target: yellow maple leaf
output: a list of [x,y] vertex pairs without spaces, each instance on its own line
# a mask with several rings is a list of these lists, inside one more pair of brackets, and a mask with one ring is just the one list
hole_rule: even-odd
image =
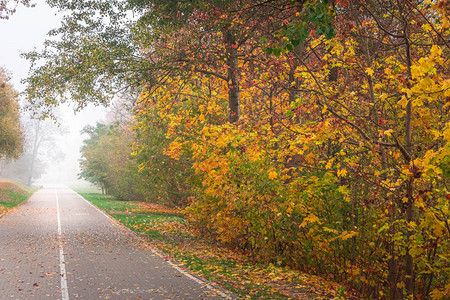
[[432,56],[434,56],[434,57],[442,55],[442,53],[443,53],[441,48],[437,45],[433,45],[431,48],[430,53],[431,51]]
[[374,72],[371,68],[366,68],[365,72],[370,76],[372,76]]
[[278,177],[278,176],[277,172],[273,171],[272,171],[270,172],[269,173],[269,179],[273,180],[274,179]]

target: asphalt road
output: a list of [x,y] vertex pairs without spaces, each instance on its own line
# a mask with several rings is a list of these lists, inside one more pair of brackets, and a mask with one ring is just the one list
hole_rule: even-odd
[[225,295],[207,283],[188,274],[150,249],[149,245],[135,234],[101,212],[70,189],[41,189],[33,195],[28,202],[18,207],[16,211],[0,218],[0,299],[190,299],[222,299]]

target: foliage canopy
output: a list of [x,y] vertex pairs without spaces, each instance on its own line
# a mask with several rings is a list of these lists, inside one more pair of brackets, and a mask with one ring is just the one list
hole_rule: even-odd
[[10,82],[7,74],[4,69],[0,68],[0,158],[17,158],[22,151],[23,137],[22,128],[20,122],[19,107],[17,95]]

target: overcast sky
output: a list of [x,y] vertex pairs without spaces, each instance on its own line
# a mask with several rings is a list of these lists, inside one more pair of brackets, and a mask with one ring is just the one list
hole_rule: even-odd
[[[27,61],[19,56],[21,53],[33,50],[34,48],[41,49],[47,33],[51,29],[59,27],[61,14],[47,6],[45,2],[41,0],[35,0],[36,6],[32,8],[27,8],[19,6],[16,13],[11,16],[9,20],[0,20],[0,65],[10,71],[12,78],[12,82],[16,90],[21,92],[25,87],[19,82],[28,75],[29,65]],[[75,115],[70,107],[61,107],[62,118],[58,121],[70,132],[58,141],[59,146],[65,155],[64,161],[57,163],[49,163],[49,167],[46,174],[40,181],[52,183],[65,183],[69,184],[75,180],[78,169],[79,150],[84,137],[80,136],[80,131],[85,125],[90,124],[94,125],[98,121],[102,121],[105,117],[105,109],[89,106],[81,112]]]

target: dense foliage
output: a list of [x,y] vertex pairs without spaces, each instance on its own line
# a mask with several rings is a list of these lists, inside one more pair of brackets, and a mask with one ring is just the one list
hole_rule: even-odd
[[0,159],[5,158],[9,159],[18,157],[22,150],[23,139],[22,128],[20,122],[19,107],[17,95],[10,82],[6,72],[4,69],[0,68]]
[[141,201],[148,199],[147,195],[149,191],[145,176],[138,172],[138,165],[136,161],[130,159],[133,137],[130,131],[117,125],[107,125],[99,123],[95,126],[87,126],[81,131],[89,136],[85,141],[81,150],[82,154],[82,158],[80,164],[81,171],[79,176],[99,186],[103,192],[114,195],[120,200],[132,200]]
[[[52,105],[56,96],[71,92],[82,106],[90,95],[102,99],[102,86],[111,82],[115,88],[131,87],[143,90],[135,109],[133,147],[123,156],[149,178],[141,184],[160,199],[185,206],[188,218],[198,231],[239,249],[256,260],[286,265],[342,282],[366,297],[399,299],[405,297],[442,299],[450,296],[449,273],[450,126],[449,5],[448,1],[257,1],[236,1],[130,1],[122,5],[138,13],[139,19],[117,18],[102,27],[91,19],[98,15],[78,13],[74,18],[86,18],[92,22],[68,23],[60,31],[70,39],[55,45],[57,52],[30,53],[31,59],[48,58],[47,65],[35,69],[28,81],[30,96],[41,95],[49,99],[36,105]],[[118,151],[120,139],[105,146],[101,143],[91,149],[100,153]],[[70,33],[87,30],[80,23],[97,30],[98,35],[78,36]],[[52,92],[48,80],[54,74],[63,79]],[[111,175],[119,165],[109,168],[110,160],[98,162]],[[112,32],[118,34],[107,44],[103,43]],[[79,86],[81,78],[90,84]],[[104,91],[112,92],[112,85]],[[122,175],[121,182],[129,179]]]

